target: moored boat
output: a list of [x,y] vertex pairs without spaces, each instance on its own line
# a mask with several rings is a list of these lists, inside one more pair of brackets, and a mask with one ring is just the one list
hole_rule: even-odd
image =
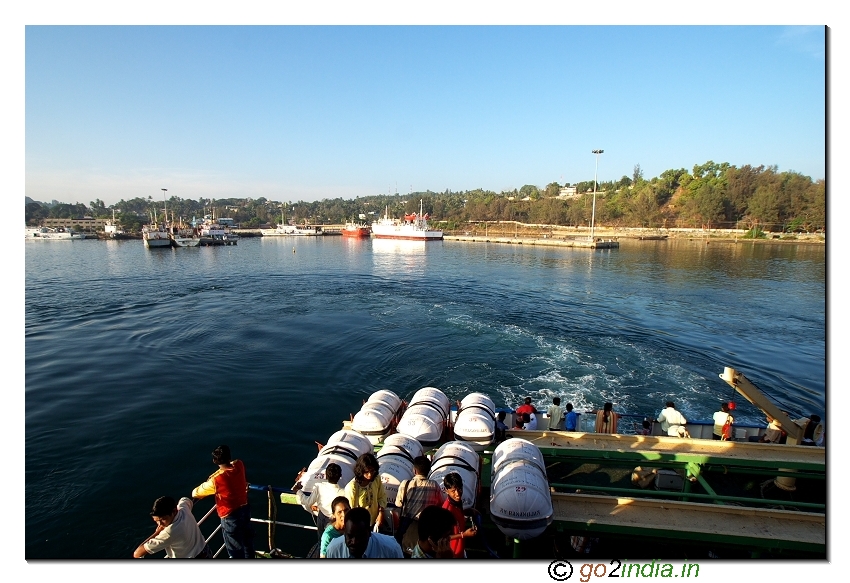
[[146,248],[171,248],[171,239],[166,226],[162,223],[153,222],[153,223],[143,226],[142,231],[142,237]]
[[25,239],[44,240],[81,240],[86,238],[84,233],[77,232],[70,228],[59,227],[55,228],[43,227],[27,227],[25,233]]
[[168,189],[162,189],[164,203],[161,221],[158,217],[158,212],[151,211],[149,224],[143,226],[142,231],[142,237],[146,248],[170,248],[172,244],[169,226],[167,216],[167,204],[165,200],[165,193]]
[[384,217],[372,223],[371,229],[373,238],[384,239],[394,239],[424,241],[443,240],[443,230],[431,228],[429,224],[430,215],[422,212],[424,202],[420,199],[420,212],[405,215],[403,220],[390,218],[387,206]]
[[289,224],[285,221],[285,216],[282,212],[281,221],[274,229],[260,229],[261,233],[263,237],[272,236],[318,236],[323,235],[323,231],[322,227],[315,225],[309,225],[305,223],[301,225]]
[[361,238],[368,238],[371,234],[371,230],[369,226],[364,224],[360,224],[348,221],[341,231],[342,237]]
[[198,234],[198,245],[205,246],[236,245],[240,237],[231,231],[227,225],[220,224],[216,218],[209,214],[204,216],[203,221],[199,222],[197,220],[193,221],[193,225]]

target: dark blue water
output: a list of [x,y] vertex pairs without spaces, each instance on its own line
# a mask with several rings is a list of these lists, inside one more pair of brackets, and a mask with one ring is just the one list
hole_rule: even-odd
[[[689,419],[708,419],[731,390],[718,376],[726,365],[740,369],[783,408],[799,414],[825,413],[825,249],[818,245],[624,241],[620,250],[597,251],[451,242],[428,243],[291,237],[244,239],[235,247],[147,250],[140,241],[26,242],[26,558],[125,557],[153,530],[148,512],[155,497],[187,495],[214,470],[209,453],[223,442],[246,464],[250,482],[289,487],[297,471],[315,456],[314,440],[324,442],[373,390],[389,389],[406,398],[425,385],[439,387],[452,399],[480,390],[501,405],[515,406],[527,395],[544,404],[557,394],[583,410],[612,400],[617,411],[653,416],[671,398]],[[736,418],[758,424],[764,417],[744,402]],[[299,508],[283,508],[280,518],[306,523],[308,515]],[[251,500],[259,515],[266,512],[264,499]],[[277,545],[287,549],[286,534],[278,530]],[[258,528],[258,549],[269,546]]]

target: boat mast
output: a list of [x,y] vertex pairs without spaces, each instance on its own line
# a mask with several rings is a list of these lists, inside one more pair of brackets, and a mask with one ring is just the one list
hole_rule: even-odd
[[591,227],[590,240],[592,241],[594,236],[595,216],[596,195],[597,189],[597,183],[598,163],[599,155],[605,151],[601,149],[591,151],[596,155],[596,166],[594,178],[594,184],[593,199],[592,212]]

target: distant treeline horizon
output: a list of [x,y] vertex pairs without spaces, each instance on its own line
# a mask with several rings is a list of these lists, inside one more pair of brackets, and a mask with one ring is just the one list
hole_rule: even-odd
[[[645,179],[639,165],[635,166],[632,176],[597,183],[595,222],[597,226],[660,228],[665,227],[739,228],[812,232],[826,226],[825,179],[815,180],[794,171],[779,172],[776,166],[737,166],[709,161],[690,169],[670,169],[651,179]],[[449,230],[476,221],[505,221],[566,226],[587,226],[592,216],[594,181],[584,181],[575,184],[552,182],[542,188],[528,184],[514,190],[498,192],[482,189],[438,192],[428,191],[403,194],[378,194],[350,199],[335,198],[316,201],[277,201],[261,198],[184,199],[173,196],[166,201],[169,216],[186,221],[209,214],[219,217],[231,217],[245,229],[281,222],[340,224],[349,221],[374,220],[386,213],[397,218],[420,210],[420,199],[423,209],[438,224]],[[25,206],[26,225],[38,225],[44,218],[112,218],[113,209],[122,228],[132,231],[140,229],[153,213],[162,216],[163,201],[150,196],[123,200],[109,207],[98,198],[88,204],[46,203],[28,200]],[[575,194],[560,196],[562,187],[575,187]]]

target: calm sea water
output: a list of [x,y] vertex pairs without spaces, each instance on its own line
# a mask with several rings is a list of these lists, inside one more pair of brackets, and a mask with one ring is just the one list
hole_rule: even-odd
[[[187,495],[214,470],[209,452],[223,442],[246,464],[250,482],[289,487],[296,472],[316,455],[314,440],[324,442],[373,390],[389,389],[408,399],[419,387],[436,386],[454,400],[476,390],[490,395],[499,406],[517,406],[526,395],[542,405],[558,394],[582,410],[612,401],[618,411],[654,416],[669,398],[691,419],[708,419],[731,390],[718,376],[726,365],[740,369],[781,406],[795,413],[825,415],[825,251],[823,246],[624,241],[619,250],[597,251],[451,242],[421,243],[323,238],[245,238],[235,247],[147,250],[140,241],[26,242],[26,558],[125,558],[153,529],[148,513],[155,497]],[[291,539],[279,528],[277,545],[303,554],[313,541]],[[761,423],[760,412],[743,402],[737,419]],[[308,522],[301,508],[281,508],[279,519]],[[266,500],[252,497],[254,515],[266,515]],[[269,547],[264,529],[257,527],[257,548]]]

